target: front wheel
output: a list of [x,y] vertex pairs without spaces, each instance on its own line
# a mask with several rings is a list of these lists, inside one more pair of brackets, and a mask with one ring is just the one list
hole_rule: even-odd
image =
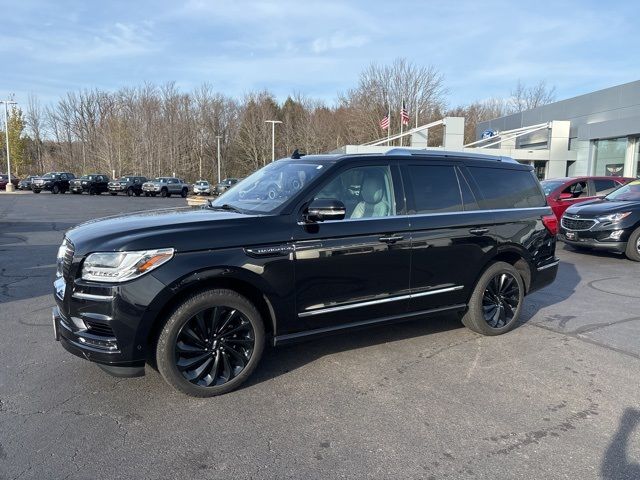
[[181,192],[181,196],[182,198],[186,198],[188,194],[188,191],[185,187]]
[[637,228],[630,236],[626,248],[625,253],[627,257],[631,260],[635,261],[640,262],[640,228]]
[[463,324],[468,328],[480,334],[491,336],[502,334],[510,330],[517,324],[520,314],[524,297],[524,283],[520,274],[513,266],[505,262],[497,262],[488,267],[478,281],[471,296],[467,310],[462,319]]
[[237,388],[249,377],[258,364],[264,348],[265,336],[262,319],[256,307],[246,298],[234,291],[225,289],[213,289],[197,293],[189,297],[174,310],[160,333],[156,350],[156,360],[158,368],[163,377],[171,386],[188,395],[199,397],[210,397],[226,393]]
[[127,190],[127,196],[131,197],[132,196],[134,195],[134,191],[132,187],[129,187]]
[[33,189],[33,191],[32,189],[33,193],[38,194],[42,191],[41,190]]
[[161,197],[163,197],[163,198],[168,196],[168,190],[165,188],[164,187],[161,191]]
[[54,185],[52,189],[52,194],[56,194],[60,193],[60,187],[58,185]]

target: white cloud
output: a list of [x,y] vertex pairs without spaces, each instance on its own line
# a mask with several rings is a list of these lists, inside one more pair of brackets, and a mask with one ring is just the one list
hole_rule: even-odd
[[348,35],[342,32],[337,32],[328,37],[324,37],[316,38],[312,43],[311,48],[314,53],[321,53],[332,50],[339,50],[349,48],[361,47],[370,42],[368,37],[364,35]]

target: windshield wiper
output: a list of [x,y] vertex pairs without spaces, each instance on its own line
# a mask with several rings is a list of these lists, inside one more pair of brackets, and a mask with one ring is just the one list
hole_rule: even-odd
[[245,213],[240,209],[232,205],[226,203],[222,205],[217,205],[215,206],[210,204],[209,208],[220,210],[231,211],[239,213]]

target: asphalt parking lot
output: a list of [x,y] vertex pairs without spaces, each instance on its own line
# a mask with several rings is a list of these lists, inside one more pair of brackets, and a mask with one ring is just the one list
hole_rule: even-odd
[[488,339],[464,329],[455,317],[447,317],[361,331],[277,349],[268,349],[260,366],[245,388],[215,399],[194,399],[175,393],[151,368],[143,379],[114,379],[91,364],[67,353],[53,338],[50,316],[56,252],[65,230],[84,220],[123,212],[185,205],[184,199],[54,195],[0,195],[0,479],[127,478],[357,478],[610,479],[640,479],[640,265],[613,254],[579,254],[559,245],[560,271],[555,284],[527,298],[523,323],[509,334]]

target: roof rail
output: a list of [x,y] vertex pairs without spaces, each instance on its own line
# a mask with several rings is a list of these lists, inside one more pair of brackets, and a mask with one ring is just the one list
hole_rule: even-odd
[[414,149],[404,148],[393,148],[384,153],[387,155],[412,156],[442,157],[478,159],[480,160],[495,161],[513,163],[520,163],[510,157],[482,154],[471,152],[460,152],[440,150]]

